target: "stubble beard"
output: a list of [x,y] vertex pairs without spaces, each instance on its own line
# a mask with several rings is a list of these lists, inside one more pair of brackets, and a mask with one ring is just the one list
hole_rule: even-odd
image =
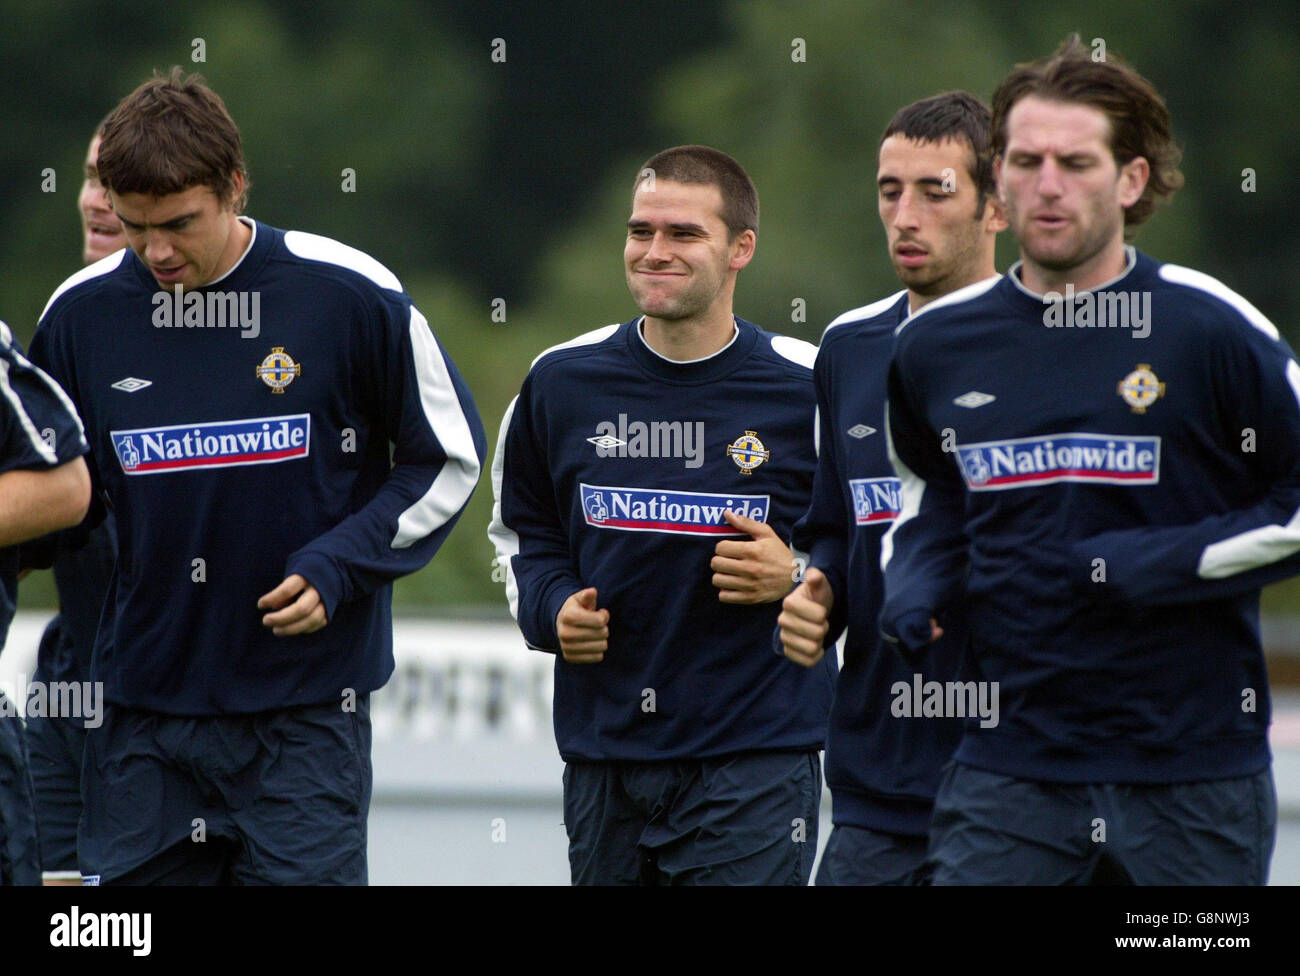
[[1093,213],[1091,227],[1078,236],[1072,246],[1063,251],[1059,246],[1048,249],[1038,249],[1032,236],[1017,234],[1024,256],[1043,269],[1059,273],[1083,266],[1104,249],[1122,222],[1122,215],[1114,219],[1107,219],[1107,215]]
[[664,296],[652,298],[648,290],[638,290],[631,280],[633,276],[629,272],[628,283],[636,305],[643,315],[666,321],[679,321],[697,316],[707,310],[714,296],[704,294],[708,284],[697,281],[683,293],[670,297]]

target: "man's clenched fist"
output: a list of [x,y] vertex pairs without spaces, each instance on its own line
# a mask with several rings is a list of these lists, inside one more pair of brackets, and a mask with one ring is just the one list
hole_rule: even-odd
[[597,609],[597,590],[592,586],[571,595],[562,606],[556,618],[557,634],[564,659],[572,663],[600,663],[608,646],[609,631],[608,626],[610,615],[607,609]]
[[824,574],[813,566],[805,572],[804,581],[785,598],[778,622],[785,656],[806,667],[811,667],[821,660],[825,652],[823,644],[829,627],[829,614],[834,602],[833,592]]

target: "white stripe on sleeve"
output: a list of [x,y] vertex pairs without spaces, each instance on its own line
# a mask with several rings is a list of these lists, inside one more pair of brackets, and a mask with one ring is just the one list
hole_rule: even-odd
[[504,468],[504,453],[507,434],[518,399],[517,395],[509,405],[502,420],[491,469],[491,476],[494,500],[492,520],[487,531],[497,553],[498,566],[504,568],[506,573],[505,588],[510,611],[513,618],[518,620],[518,587],[511,561],[519,552],[519,536],[504,523],[501,510],[501,502]]
[[9,403],[23,430],[26,434],[34,450],[49,464],[53,466],[58,464],[57,455],[51,446],[42,438],[20,398],[9,381],[10,364],[8,360],[0,358],[0,392]]
[[[1219,579],[1228,577],[1279,561],[1300,550],[1300,510],[1296,510],[1285,525],[1275,524],[1259,527],[1207,546],[1203,551],[1198,566],[1198,575],[1204,579]],[[1300,368],[1294,360],[1287,360],[1286,377],[1300,406]]]
[[912,471],[898,456],[894,447],[890,426],[888,404],[885,404],[884,426],[889,460],[900,480],[902,504],[898,515],[883,537],[881,543],[881,569],[883,573],[892,558],[894,535],[901,526],[918,515],[927,483]]
[[477,483],[481,468],[475,449],[472,432],[463,412],[443,356],[422,313],[412,305],[410,311],[410,336],[417,384],[425,417],[446,454],[446,461],[430,487],[421,498],[399,516],[398,530],[391,543],[391,549],[406,548],[440,528],[464,506]]

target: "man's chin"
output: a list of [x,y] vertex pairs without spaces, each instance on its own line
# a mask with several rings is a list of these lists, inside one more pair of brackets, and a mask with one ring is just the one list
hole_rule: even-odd
[[1060,241],[1058,246],[1045,247],[1031,238],[1020,242],[1024,256],[1040,267],[1054,271],[1068,270],[1078,265],[1083,257],[1083,249]]
[[680,303],[650,302],[636,300],[635,303],[642,315],[665,321],[674,321],[689,317],[689,312],[685,310]]
[[894,269],[897,277],[901,283],[911,290],[915,291],[919,294],[924,294],[926,289],[935,284],[942,277],[935,273],[934,269],[929,267],[917,268],[910,268],[895,264]]
[[1063,256],[1055,252],[1049,252],[1045,254],[1036,254],[1026,251],[1025,256],[1039,268],[1045,271],[1059,274],[1072,271],[1080,266],[1081,262],[1076,255]]
[[83,264],[91,264],[97,262],[121,250],[121,247],[107,249],[99,248],[92,250],[83,251]]

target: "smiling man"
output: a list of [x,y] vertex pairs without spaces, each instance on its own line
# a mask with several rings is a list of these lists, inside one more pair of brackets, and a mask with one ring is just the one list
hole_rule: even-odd
[[[778,602],[792,587],[792,558],[784,540],[808,501],[815,459],[810,344],[765,332],[732,313],[736,276],[755,256],[759,199],[747,174],[731,156],[705,146],[682,146],[659,153],[645,163],[636,179],[624,255],[627,284],[641,316],[579,337],[539,355],[503,420],[492,473],[498,503],[489,533],[507,570],[507,598],[529,647],[555,654],[554,724],[564,772],[565,819],[574,884],[806,884],[814,860],[821,781],[819,759],[835,662],[805,671],[771,651]],[[687,450],[686,431],[701,431],[704,451]]]
[[90,142],[84,164],[84,179],[78,198],[78,207],[82,222],[83,238],[83,249],[82,260],[84,264],[91,264],[125,247],[126,243],[121,224],[113,210],[107,194],[98,176],[98,154],[101,136],[98,131]]
[[[368,697],[392,672],[391,582],[425,565],[446,538],[475,486],[486,444],[469,390],[396,277],[370,256],[323,237],[272,228],[241,215],[248,187],[239,132],[216,93],[179,69],[139,86],[104,123],[97,168],[130,246],[65,281],[45,307],[32,352],[69,390],[86,424],[94,475],[118,519],[119,556],[93,658],[91,677],[104,683],[104,722],[86,742],[79,854],[84,872],[114,883],[366,883],[366,829],[371,781]],[[186,303],[183,321],[161,330],[153,314],[158,290],[210,293],[257,294],[263,319],[255,331],[204,318],[212,303]]]
[[908,320],[899,333],[889,384],[889,419],[903,508],[884,544],[886,587],[881,629],[912,654],[929,645],[935,618],[960,599],[969,614],[972,678],[1001,690],[999,722],[968,725],[937,794],[932,835],[936,883],[1264,884],[1277,816],[1267,739],[1270,703],[1257,617],[1260,586],[1300,569],[1300,367],[1268,318],[1220,282],[1193,270],[1155,261],[1125,242],[1182,183],[1169,113],[1151,83],[1115,58],[1097,63],[1075,36],[1050,57],[1015,68],[993,97],[993,138],[999,188],[1022,258],[1005,276],[932,303]]
[[961,731],[961,716],[899,714],[897,685],[912,686],[914,678],[944,684],[957,678],[965,639],[964,617],[957,602],[943,616],[944,636],[913,661],[905,662],[881,641],[878,624],[883,588],[880,560],[881,539],[900,511],[899,485],[886,451],[885,387],[896,331],[909,314],[958,289],[994,278],[995,236],[1006,226],[994,196],[989,108],[967,92],[947,92],[901,108],[886,128],[878,148],[878,210],[894,270],[905,290],[839,316],[826,329],[815,365],[820,437],[817,473],[810,510],[795,526],[792,544],[809,559],[805,581],[786,598],[779,622],[785,655],[804,666],[815,666],[843,632],[848,632],[827,737],[826,778],[832,794],[834,826],[817,875],[817,884],[924,884],[931,813],[942,766],[950,759]]

